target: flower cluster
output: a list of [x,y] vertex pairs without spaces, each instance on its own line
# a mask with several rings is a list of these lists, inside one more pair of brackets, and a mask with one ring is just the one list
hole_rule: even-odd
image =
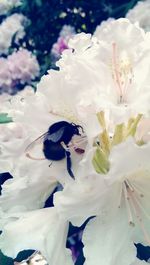
[[22,14],[14,13],[14,14],[10,16],[3,21],[0,26],[0,55],[4,54],[8,54],[10,48],[12,43],[12,39],[15,35],[15,37],[14,41],[17,42],[19,41],[19,39],[23,38],[25,34],[24,30],[24,26],[23,26],[26,19]]
[[1,57],[0,60],[0,92],[5,92],[11,94],[15,94],[19,88],[21,89],[26,85],[31,83],[39,74],[39,65],[37,60],[35,56],[30,52],[26,49],[21,48],[20,50],[14,52],[6,58]]
[[59,38],[58,38],[56,43],[53,44],[52,48],[51,53],[54,58],[54,60],[58,60],[60,57],[62,53],[65,49],[68,49],[68,43],[69,39],[75,35],[75,29],[72,27],[68,25],[64,25],[62,28],[62,29],[59,34]]
[[[69,265],[74,264],[70,250],[66,248],[66,241],[70,222],[75,226],[80,226],[86,221],[87,223],[83,232],[82,240],[84,247],[85,265],[143,265],[148,263],[137,258],[135,243],[150,245],[150,208],[149,204],[150,196],[149,192],[150,186],[150,83],[150,41],[149,34],[144,32],[140,27],[131,23],[128,19],[109,20],[93,35],[81,33],[69,40],[68,48],[57,63],[60,71],[50,70],[41,80],[37,87],[37,92],[25,91],[10,100],[4,99],[3,112],[12,117],[13,122],[1,126],[0,165],[1,173],[8,172],[13,176],[2,185],[2,194],[0,198],[0,229],[2,233],[0,239],[0,247],[5,255],[15,258],[18,252],[24,249],[34,249],[40,251],[50,265]],[[53,193],[53,206],[45,208],[48,198]]]
[[0,15],[8,14],[6,13],[12,9],[12,8],[17,6],[21,4],[21,0],[1,0],[0,3]]
[[[21,48],[20,44],[20,40],[23,40],[25,33],[25,26],[27,25],[28,19],[23,15],[19,13],[15,13],[3,19],[0,25],[0,83],[0,94],[4,93],[15,94],[20,90],[24,89],[28,85],[32,86],[32,82],[39,76],[40,72],[39,65],[37,60],[35,56],[31,52],[24,48]],[[19,4],[19,1],[9,1],[9,6],[15,6]],[[4,1],[0,3],[6,4]],[[17,48],[20,47],[20,49]]]

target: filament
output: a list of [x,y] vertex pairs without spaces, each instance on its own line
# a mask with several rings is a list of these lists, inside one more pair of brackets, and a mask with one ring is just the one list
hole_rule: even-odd
[[135,226],[133,219],[132,211],[129,200],[130,200],[130,195],[129,197],[128,189],[125,182],[123,184],[123,188],[125,200],[127,210],[128,216],[128,220],[130,225]]
[[46,160],[46,158],[36,158],[31,155],[28,153],[26,153],[26,157],[33,160]]
[[148,244],[150,244],[150,239],[143,222],[142,215],[142,211],[149,220],[150,218],[149,214],[148,216],[142,205],[140,202],[140,198],[145,197],[144,196],[144,195],[141,197],[141,193],[139,193],[139,192],[135,190],[135,185],[132,183],[127,179],[126,179],[123,184],[122,188],[124,193],[125,202],[128,216],[129,224],[133,226],[135,225],[134,220],[133,222],[133,217],[132,210],[136,217],[139,225],[143,233],[145,239]]
[[127,93],[128,88],[132,81],[133,74],[131,64],[128,58],[125,54],[122,54],[121,58],[118,57],[117,48],[117,47],[116,43],[112,43],[112,51],[113,49],[112,56],[112,62],[113,78],[116,84],[117,89],[119,96],[119,102],[117,103],[121,103],[126,101]]
[[144,212],[146,215],[147,216],[142,206],[136,197],[135,194],[132,193],[131,195],[132,199],[132,206],[135,213],[135,215],[137,218],[137,220],[142,231],[145,239],[148,244],[150,245],[150,240],[149,235],[148,235],[143,222],[141,215],[141,210],[144,211]]
[[121,187],[119,195],[119,201],[118,208],[122,207],[121,206],[122,193],[122,187]]
[[119,90],[120,100],[121,103],[123,95],[122,93],[122,89],[120,77],[118,66],[118,63],[116,59],[117,56],[116,51],[116,43],[114,43],[112,44],[113,48],[113,61],[115,80],[117,84]]

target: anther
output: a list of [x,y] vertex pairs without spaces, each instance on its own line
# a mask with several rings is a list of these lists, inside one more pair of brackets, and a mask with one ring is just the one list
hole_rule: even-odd
[[130,226],[135,227],[135,223],[131,221],[129,223]]

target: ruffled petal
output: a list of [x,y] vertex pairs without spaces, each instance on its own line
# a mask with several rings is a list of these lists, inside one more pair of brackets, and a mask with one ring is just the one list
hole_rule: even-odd
[[88,265],[93,265],[97,264],[106,265],[128,265],[132,263],[135,259],[136,255],[136,249],[132,240],[131,235],[132,234],[131,229],[135,229],[126,224],[127,222],[124,209],[116,207],[116,201],[117,197],[115,193],[118,191],[114,189],[114,193],[106,206],[101,213],[101,215],[91,220],[86,227],[83,236],[84,250],[84,254],[86,259],[85,264]]
[[68,223],[60,219],[56,212],[54,208],[47,209],[43,209],[36,211],[23,214],[15,214],[11,216],[11,222],[4,226],[2,234],[0,238],[0,247],[3,253],[8,256],[15,258],[18,253],[19,252],[26,249],[32,249],[39,250],[45,257],[49,263],[49,264],[56,265],[64,264],[69,265],[73,264],[71,258],[70,251],[65,248],[66,244],[66,240],[68,229]]

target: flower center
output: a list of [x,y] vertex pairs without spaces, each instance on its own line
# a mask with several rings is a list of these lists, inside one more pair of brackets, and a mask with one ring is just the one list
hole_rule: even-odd
[[118,96],[118,104],[125,103],[127,102],[127,93],[132,83],[133,77],[133,72],[131,62],[126,52],[122,52],[120,56],[119,57],[116,43],[113,43],[112,46],[112,77],[115,83],[116,88]]

